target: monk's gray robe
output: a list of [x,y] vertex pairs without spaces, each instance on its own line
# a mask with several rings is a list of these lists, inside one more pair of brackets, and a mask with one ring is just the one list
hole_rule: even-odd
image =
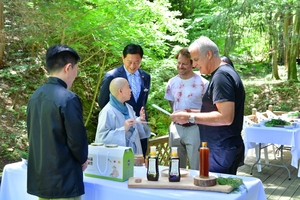
[[[140,139],[142,139],[150,137],[150,130],[147,124],[136,123],[133,127],[136,129],[133,132],[129,131],[125,132],[124,121],[125,123],[125,116],[118,110],[109,103],[103,108],[99,114],[98,121],[97,129],[95,139],[95,143],[114,144],[118,144],[119,146],[123,146],[132,147],[134,154],[143,154],[141,146]],[[129,104],[125,103],[128,109],[130,118],[140,122],[140,117],[136,117],[135,113],[133,109]]]

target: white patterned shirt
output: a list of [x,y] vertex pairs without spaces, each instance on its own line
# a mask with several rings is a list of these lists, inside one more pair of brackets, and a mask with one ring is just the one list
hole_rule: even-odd
[[169,80],[167,84],[167,86],[164,98],[168,100],[169,101],[173,102],[173,111],[179,110],[183,110],[188,108],[191,109],[201,109],[202,103],[202,98],[204,95],[208,86],[208,80],[207,80],[200,75],[195,73],[194,76],[188,79],[181,79],[179,75],[177,75]]

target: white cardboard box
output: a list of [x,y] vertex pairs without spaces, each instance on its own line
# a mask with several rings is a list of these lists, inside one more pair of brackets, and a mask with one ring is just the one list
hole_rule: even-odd
[[86,176],[106,179],[123,182],[127,180],[131,177],[133,177],[134,171],[134,153],[130,147],[117,146],[117,147],[93,146],[89,145],[88,166],[84,172]]

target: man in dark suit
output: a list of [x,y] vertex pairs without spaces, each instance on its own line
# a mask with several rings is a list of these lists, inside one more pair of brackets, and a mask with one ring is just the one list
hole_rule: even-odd
[[[140,68],[143,56],[143,50],[141,46],[136,44],[129,44],[124,48],[123,53],[122,59],[123,61],[123,65],[117,68],[113,69],[106,73],[102,81],[100,88],[100,93],[98,99],[98,103],[101,109],[109,102],[109,85],[112,79],[116,77],[122,77],[128,80],[132,91],[131,99],[127,101],[133,108],[137,116],[139,116],[141,108],[143,107],[145,108],[146,120],[148,119],[146,108],[146,105],[150,88],[150,83],[151,79],[150,75],[141,69]],[[141,139],[141,143],[144,156],[145,157],[147,150],[148,142],[148,138],[144,139]]]

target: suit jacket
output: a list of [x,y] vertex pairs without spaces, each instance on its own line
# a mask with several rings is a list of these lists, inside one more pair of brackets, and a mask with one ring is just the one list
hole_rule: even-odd
[[[139,67],[138,71],[140,75],[141,83],[141,91],[138,99],[137,102],[135,100],[132,94],[131,97],[129,101],[126,102],[131,105],[133,108],[136,114],[136,116],[140,116],[140,110],[144,105],[146,117],[146,120],[148,120],[148,117],[146,109],[146,105],[150,89],[150,85],[151,79],[150,75],[141,69]],[[116,78],[117,77],[122,77],[128,80],[124,67],[123,65],[119,67],[114,69],[113,69],[106,73],[101,83],[100,89],[100,93],[98,99],[98,103],[101,109],[109,102],[109,93],[110,95],[109,89],[109,85],[112,79]]]

